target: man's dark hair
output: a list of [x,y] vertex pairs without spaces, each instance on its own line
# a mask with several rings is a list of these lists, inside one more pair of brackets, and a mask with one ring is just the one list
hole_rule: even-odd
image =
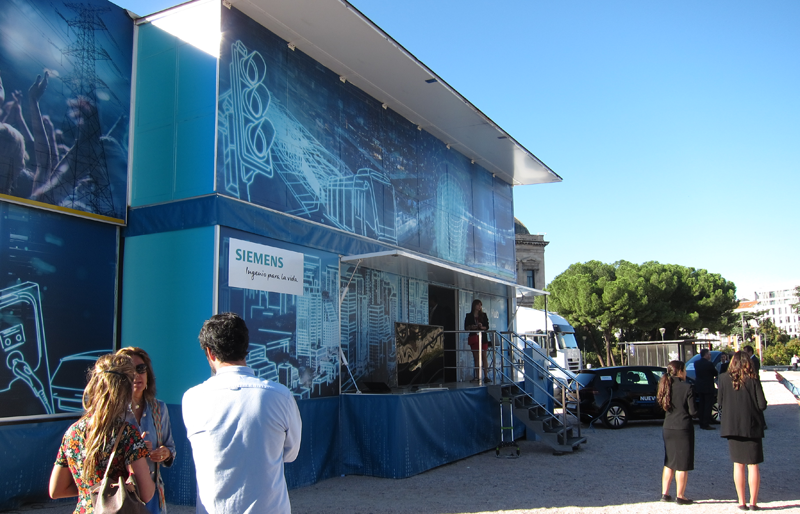
[[232,362],[244,360],[247,356],[249,344],[249,331],[243,319],[234,313],[221,313],[213,316],[204,323],[199,335],[199,342],[204,351],[208,349],[215,358],[222,362]]
[[701,358],[705,358],[705,357],[709,352],[710,351],[706,348],[704,348],[700,350],[700,354]]
[[747,345],[743,347],[743,350],[752,356],[754,354],[754,350],[752,346],[751,345]]

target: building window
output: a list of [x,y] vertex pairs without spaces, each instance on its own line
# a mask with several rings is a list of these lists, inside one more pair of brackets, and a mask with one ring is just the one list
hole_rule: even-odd
[[534,270],[526,270],[526,283],[527,287],[534,288],[536,288]]

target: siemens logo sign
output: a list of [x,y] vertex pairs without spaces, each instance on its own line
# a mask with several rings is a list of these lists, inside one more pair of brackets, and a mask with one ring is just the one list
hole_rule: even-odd
[[228,285],[231,287],[289,294],[303,296],[304,254],[241,240],[229,238],[228,265]]
[[250,263],[259,264],[272,267],[283,268],[283,257],[278,257],[274,255],[265,254],[251,251],[247,251],[240,249],[235,249],[236,260]]

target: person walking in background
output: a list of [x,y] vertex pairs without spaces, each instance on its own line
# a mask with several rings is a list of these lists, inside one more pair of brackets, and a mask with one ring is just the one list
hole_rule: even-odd
[[150,471],[151,477],[156,485],[157,492],[147,505],[148,510],[154,514],[158,514],[165,510],[165,497],[163,481],[161,474],[160,466],[170,467],[173,463],[176,453],[172,435],[169,414],[165,403],[156,399],[156,382],[150,357],[145,350],[137,347],[125,347],[116,353],[129,357],[134,365],[136,373],[133,382],[133,388],[132,399],[126,415],[126,421],[138,429],[149,451],[148,464]]
[[291,508],[284,473],[284,463],[294,461],[300,449],[302,423],[297,405],[291,391],[281,384],[256,377],[246,363],[249,344],[249,332],[244,320],[234,313],[216,314],[205,322],[199,335],[200,344],[214,375],[203,383],[188,390],[183,397],[183,414],[196,468],[198,514],[259,513],[290,514]]
[[694,458],[694,429],[691,418],[696,414],[694,398],[691,386],[685,382],[686,375],[684,362],[674,360],[667,365],[667,372],[660,378],[657,394],[657,401],[666,414],[662,430],[665,450],[664,465],[662,476],[662,490],[661,501],[667,502],[672,501],[669,491],[674,476],[676,484],[676,504],[687,505],[693,502],[685,496],[689,470],[693,470]]
[[800,364],[800,356],[799,358],[797,354],[794,354],[791,359],[791,366],[793,371],[797,371],[798,365],[799,362]]
[[709,349],[705,348],[700,351],[701,358],[695,362],[695,394],[699,397],[700,410],[699,414],[700,428],[704,430],[712,430],[715,428],[710,426],[712,417],[712,410],[714,401],[715,383],[715,378],[718,373],[711,361],[711,355]]
[[751,360],[752,367],[757,379],[760,380],[759,375],[761,364],[759,357],[755,353],[753,347],[750,345],[746,345],[743,349],[747,354]]
[[472,303],[471,311],[466,315],[464,323],[464,330],[470,330],[481,331],[480,337],[478,332],[470,332],[468,338],[468,343],[472,352],[475,369],[475,373],[473,383],[479,381],[480,375],[480,368],[483,368],[484,381],[489,383],[487,361],[488,339],[488,335],[485,331],[489,329],[488,317],[482,309],[482,301],[476,298]]
[[723,352],[721,355],[720,360],[718,371],[719,376],[723,373],[727,372],[727,371],[729,364],[729,358],[730,358],[728,354]]
[[79,496],[74,514],[92,514],[94,509],[90,493],[91,489],[103,481],[112,452],[114,458],[108,471],[109,479],[113,484],[121,477],[135,476],[141,500],[147,502],[154,496],[155,486],[150,476],[146,458],[148,450],[137,429],[125,420],[125,414],[131,401],[135,367],[128,356],[111,354],[99,357],[91,372],[91,377],[83,396],[84,415],[68,428],[64,436],[50,477],[49,494],[53,499]]
[[734,481],[740,510],[748,510],[745,493],[745,483],[746,473],[750,491],[750,510],[759,510],[757,502],[760,485],[760,475],[759,464],[764,461],[763,450],[763,442],[765,422],[763,412],[768,407],[760,382],[756,377],[751,358],[743,350],[734,354],[727,373],[721,376],[719,382],[718,402],[721,413],[721,429],[720,436],[728,439],[730,457],[733,464]]

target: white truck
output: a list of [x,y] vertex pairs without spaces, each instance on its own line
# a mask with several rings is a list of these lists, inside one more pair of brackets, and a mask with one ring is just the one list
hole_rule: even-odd
[[[562,368],[576,374],[582,369],[582,356],[575,337],[575,331],[568,321],[557,314],[527,307],[518,307],[514,321],[515,333],[519,336],[539,344],[546,353]],[[546,346],[542,345],[546,340]],[[542,337],[546,333],[546,337]]]

